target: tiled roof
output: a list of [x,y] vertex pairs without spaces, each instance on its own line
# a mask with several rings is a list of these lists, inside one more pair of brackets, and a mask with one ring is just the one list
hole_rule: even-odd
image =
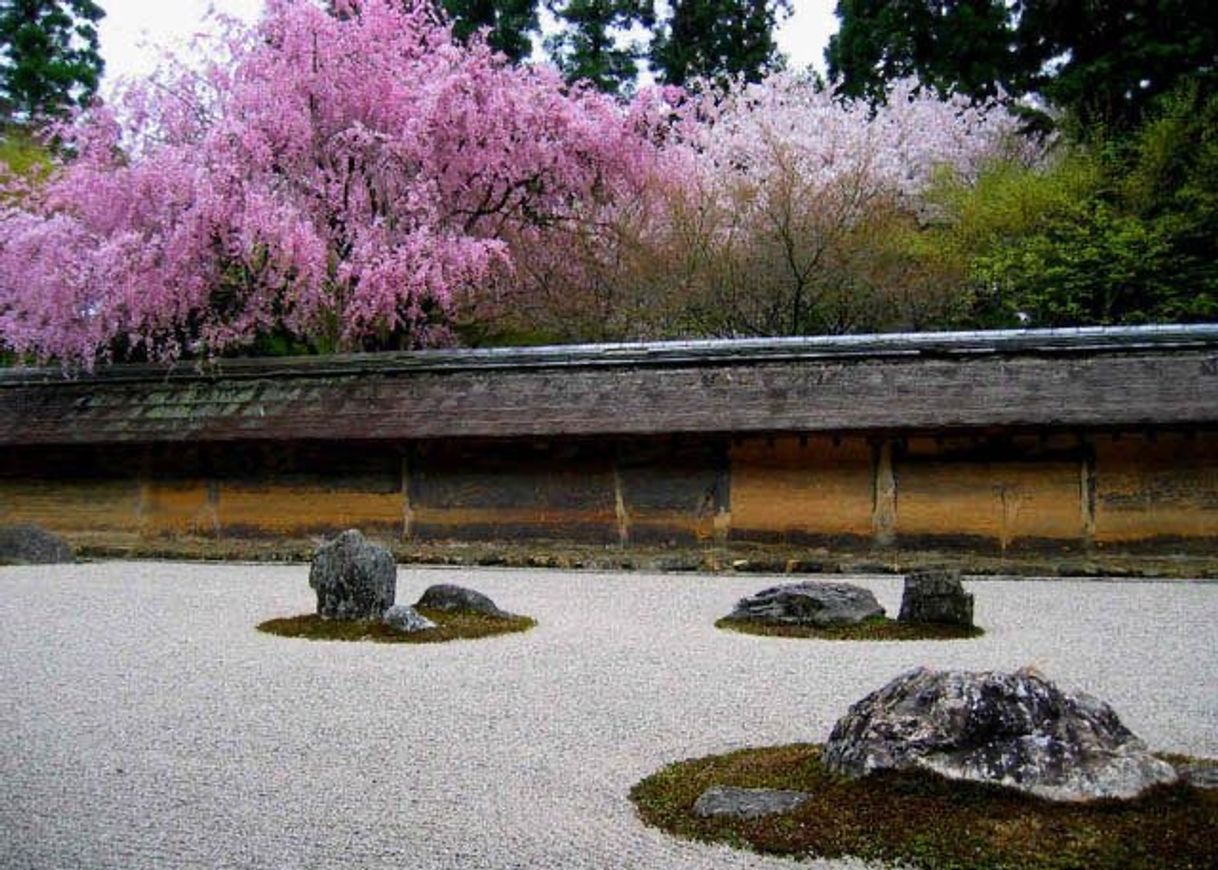
[[1063,427],[1218,424],[1218,326],[1192,326],[710,341],[376,354],[299,358],[222,360],[203,366],[111,366],[89,375],[67,376],[59,369],[0,369],[0,444],[128,443],[250,440],[334,440],[732,432],[912,430],[1006,426]]

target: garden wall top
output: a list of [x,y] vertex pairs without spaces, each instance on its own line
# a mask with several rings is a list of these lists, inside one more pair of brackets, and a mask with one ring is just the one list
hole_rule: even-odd
[[393,440],[425,438],[925,430],[1013,427],[1052,428],[1201,425],[1218,423],[1218,325],[1200,325],[692,341],[224,360],[171,366],[117,365],[68,377],[61,369],[0,368],[0,445],[85,444],[260,440]]

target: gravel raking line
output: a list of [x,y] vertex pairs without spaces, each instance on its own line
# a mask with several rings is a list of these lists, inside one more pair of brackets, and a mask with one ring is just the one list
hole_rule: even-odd
[[[626,794],[635,782],[670,761],[748,746],[822,741],[849,704],[912,665],[1003,670],[1033,665],[1064,688],[1088,690],[1113,704],[1125,723],[1157,750],[1218,757],[1218,583],[977,580],[968,584],[985,637],[970,641],[869,643],[760,638],[717,630],[712,625],[737,599],[784,578],[471,569],[399,569],[398,601],[411,604],[433,582],[459,582],[490,594],[502,608],[536,617],[540,625],[528,633],[432,646],[297,641],[256,632],[258,621],[312,611],[307,566],[104,561],[66,566],[0,568],[0,862],[3,868],[632,868],[849,867],[852,862],[793,863],[679,840],[641,825]],[[899,609],[899,577],[845,578],[871,588],[892,616]]]

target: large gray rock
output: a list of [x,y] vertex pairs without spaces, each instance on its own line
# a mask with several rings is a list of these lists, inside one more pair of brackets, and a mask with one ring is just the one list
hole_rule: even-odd
[[393,605],[396,593],[396,564],[388,550],[366,540],[358,530],[351,528],[317,549],[313,558],[308,584],[317,592],[317,613],[324,618],[349,619],[380,619],[386,610]]
[[489,597],[474,590],[452,584],[438,584],[427,588],[414,607],[445,611],[465,611],[500,617],[507,617],[511,615],[497,607]]
[[742,788],[716,785],[709,788],[700,795],[693,807],[694,814],[700,817],[728,817],[744,819],[753,819],[768,815],[789,812],[797,808],[812,797],[811,793],[786,790]]
[[382,622],[388,626],[404,633],[414,633],[436,628],[436,623],[420,614],[412,607],[404,605],[394,605],[386,610],[382,617]]
[[0,526],[0,564],[49,564],[73,562],[73,550],[62,538],[35,525],[21,524],[20,525]]
[[921,668],[908,672],[856,703],[834,727],[825,750],[825,764],[832,771],[855,777],[886,769],[927,769],[949,778],[998,784],[1057,801],[1080,801],[1101,798],[1132,798],[1150,786],[1177,780],[1174,768],[1151,755],[1108,705],[1086,694],[1066,694],[1030,669],[1014,673],[937,671]]
[[851,584],[810,581],[769,588],[740,600],[728,618],[740,620],[757,620],[774,623],[819,626],[846,623],[857,623],[873,617],[881,617],[886,613],[869,590]]
[[912,572],[906,576],[899,620],[905,622],[949,624],[969,627],[973,627],[974,600],[972,595],[964,591],[959,572],[954,570],[926,569]]

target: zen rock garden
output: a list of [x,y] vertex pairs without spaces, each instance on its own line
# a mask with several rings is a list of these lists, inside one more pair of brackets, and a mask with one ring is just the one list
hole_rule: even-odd
[[675,763],[637,784],[630,794],[644,821],[683,836],[723,841],[796,857],[852,857],[916,867],[1202,867],[1209,852],[1218,811],[1218,762],[1153,755],[1107,703],[1087,694],[1065,692],[1033,669],[977,672],[915,668],[859,700],[837,721],[826,743],[752,749]]
[[390,551],[366,539],[359,530],[350,529],[318,547],[313,557],[308,582],[318,598],[315,614],[266,621],[259,626],[260,630],[280,635],[318,639],[424,643],[485,636],[526,630],[535,624],[532,619],[503,611],[486,595],[458,585],[444,584],[430,586],[413,606],[396,604],[396,563]]
[[717,623],[721,627],[753,634],[813,637],[828,639],[927,639],[977,636],[981,632],[973,623],[974,597],[964,590],[958,571],[928,569],[913,572],[906,576],[899,620],[891,621],[871,590],[849,583],[810,581],[770,587],[739,601],[733,611]]
[[[856,702],[837,720],[826,743],[756,748],[675,763],[637,784],[630,795],[644,821],[681,836],[715,840],[796,857],[851,857],[917,867],[1172,867],[1205,866],[1187,855],[1195,842],[1212,842],[1218,810],[1218,761],[1156,756],[1120,719],[1110,704],[1084,693],[1063,691],[1032,668],[1012,672],[918,669],[906,672]],[[809,581],[770,587],[740,600],[719,627],[763,635],[859,640],[975,638],[974,599],[953,570],[919,570],[906,576],[898,619],[891,620],[870,590],[850,583]]]

